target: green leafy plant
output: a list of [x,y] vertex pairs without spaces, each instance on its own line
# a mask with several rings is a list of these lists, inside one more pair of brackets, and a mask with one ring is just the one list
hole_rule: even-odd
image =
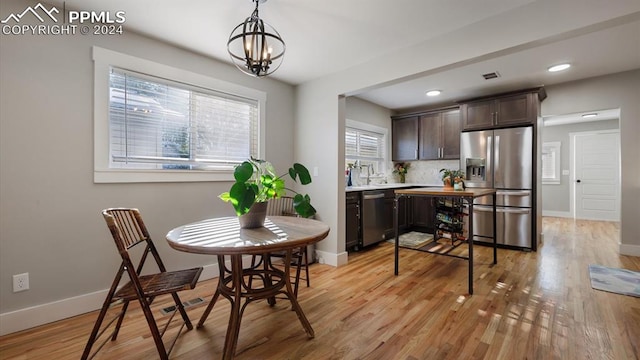
[[448,178],[450,179],[450,183],[453,184],[464,180],[465,173],[461,170],[455,170],[442,168],[439,172],[443,173],[442,174],[442,178],[443,182]]
[[306,194],[301,194],[291,189],[285,187],[285,180],[282,178],[288,174],[290,178],[297,182],[299,180],[302,185],[306,185],[312,182],[310,174],[307,168],[303,165],[298,163],[294,163],[287,173],[278,176],[273,166],[270,162],[251,157],[249,160],[245,161],[236,167],[234,171],[234,177],[235,181],[230,190],[219,195],[219,198],[226,202],[230,202],[234,208],[238,216],[246,214],[254,203],[259,202],[265,202],[271,199],[279,198],[285,195],[287,191],[295,193],[293,200],[294,210],[302,217],[312,217],[317,211],[311,204],[310,196]]

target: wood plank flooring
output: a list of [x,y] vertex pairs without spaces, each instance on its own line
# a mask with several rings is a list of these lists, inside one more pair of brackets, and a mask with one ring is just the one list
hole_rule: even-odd
[[[467,261],[410,250],[401,250],[400,275],[393,276],[393,245],[385,242],[349,256],[349,264],[339,268],[318,264],[311,265],[311,288],[300,287],[299,300],[315,331],[315,339],[308,338],[287,301],[281,300],[272,308],[263,301],[250,304],[243,315],[236,359],[617,359],[640,359],[640,299],[591,289],[587,265],[594,264],[640,271],[640,258],[617,255],[619,223],[550,218],[544,218],[544,243],[537,253],[499,250],[498,266],[491,266],[491,248],[477,247],[475,253],[475,294],[467,295]],[[87,314],[13,334],[0,337],[0,359],[79,359],[98,312]],[[183,333],[171,355],[171,359],[220,359],[228,319],[229,303],[223,299],[217,303],[203,328]],[[130,308],[117,341],[108,343],[96,359],[153,359],[158,357],[143,316],[137,305]],[[194,291],[181,293],[184,301],[201,295],[208,301],[215,285],[215,279],[201,282]],[[196,323],[205,306],[188,308],[190,316]],[[167,302],[157,301],[156,307],[166,306]]]

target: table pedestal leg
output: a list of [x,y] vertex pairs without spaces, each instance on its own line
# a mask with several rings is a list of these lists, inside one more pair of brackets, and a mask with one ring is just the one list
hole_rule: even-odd
[[198,328],[202,327],[207,318],[214,306],[220,294],[220,289],[224,286],[223,283],[224,275],[226,271],[225,266],[225,260],[223,254],[218,256],[219,275],[218,282],[215,293],[212,297],[212,299],[205,310],[200,319],[197,325],[197,329]]
[[286,287],[286,295],[290,301],[293,309],[296,313],[309,338],[314,338],[314,331],[310,323],[306,317],[302,309],[297,300],[297,298],[292,290],[292,287],[289,274],[292,255],[292,250],[287,250],[285,261],[285,267],[284,272],[286,277],[285,281]]
[[[205,310],[198,324],[201,327],[211,311],[220,294],[231,302],[231,310],[225,340],[223,352],[223,359],[233,359],[237,348],[237,344],[241,322],[241,318],[245,308],[250,302],[261,299],[266,299],[270,304],[275,302],[275,295],[280,294],[285,294],[292,304],[292,309],[296,312],[297,316],[309,338],[314,338],[314,331],[297,300],[290,279],[290,270],[292,254],[292,250],[287,250],[284,262],[284,273],[272,267],[267,254],[263,255],[265,263],[264,269],[252,268],[244,271],[242,261],[242,255],[231,255],[231,269],[225,268],[225,256],[218,256],[220,275],[217,288],[210,303]],[[253,288],[251,278],[258,275],[263,281],[263,287]],[[246,275],[249,279],[247,284],[243,283]],[[241,304],[243,297],[246,301],[244,305]]]
[[234,299],[229,299],[231,303],[231,309],[223,353],[223,360],[232,360],[235,354],[240,327],[241,319],[242,278],[243,280],[242,255],[231,255],[231,272],[234,294]]

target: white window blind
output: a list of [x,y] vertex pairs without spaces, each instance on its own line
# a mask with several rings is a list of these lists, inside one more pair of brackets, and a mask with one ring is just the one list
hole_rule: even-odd
[[375,173],[380,173],[384,169],[385,153],[385,135],[377,132],[350,127],[345,127],[345,157],[347,163],[355,163],[358,159],[361,165],[372,165]]
[[110,168],[139,169],[165,169],[210,170],[229,169],[251,156],[257,156],[259,111],[258,101],[112,67],[110,73],[109,127],[110,145]]

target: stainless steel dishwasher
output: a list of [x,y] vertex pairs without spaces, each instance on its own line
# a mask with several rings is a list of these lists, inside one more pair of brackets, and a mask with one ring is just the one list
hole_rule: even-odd
[[384,210],[385,194],[384,190],[378,191],[371,190],[373,191],[364,191],[362,197],[362,246],[365,247],[384,240],[388,220]]

